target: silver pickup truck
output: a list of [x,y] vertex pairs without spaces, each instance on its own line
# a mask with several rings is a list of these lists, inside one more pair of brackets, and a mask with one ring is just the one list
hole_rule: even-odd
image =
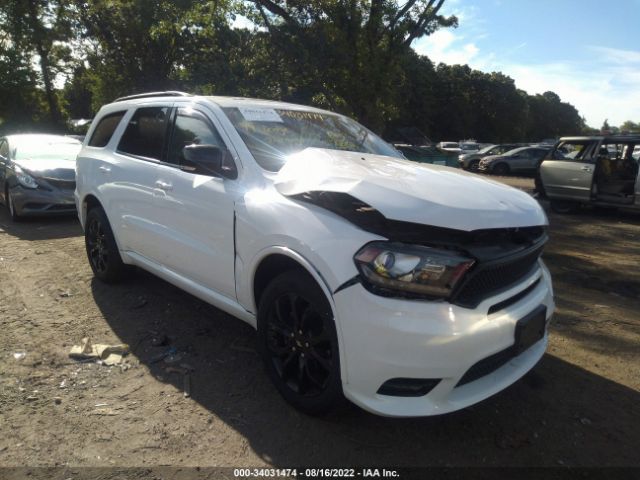
[[551,208],[558,213],[571,213],[584,204],[591,204],[609,207],[622,207],[640,210],[640,180],[638,176],[640,155],[640,135],[618,135],[616,136],[590,136],[561,138],[545,157],[536,180],[538,193],[550,199]]

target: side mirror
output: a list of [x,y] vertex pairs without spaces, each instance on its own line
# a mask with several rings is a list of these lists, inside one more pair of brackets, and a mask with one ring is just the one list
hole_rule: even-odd
[[182,154],[184,161],[180,168],[191,173],[218,177],[223,176],[223,152],[219,147],[212,145],[207,145],[194,144],[183,147]]

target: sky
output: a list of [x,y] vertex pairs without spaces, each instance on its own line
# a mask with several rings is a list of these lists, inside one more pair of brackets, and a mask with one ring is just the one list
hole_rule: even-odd
[[418,53],[428,56],[434,63],[463,64],[485,72],[500,71],[514,79],[517,87],[533,94],[554,91],[565,101],[575,106],[590,126],[599,128],[607,118],[610,125],[618,126],[626,120],[640,122],[640,0],[616,0],[609,2],[598,0],[445,0],[440,14],[458,16],[460,27],[440,30],[429,36],[416,40],[412,45]]

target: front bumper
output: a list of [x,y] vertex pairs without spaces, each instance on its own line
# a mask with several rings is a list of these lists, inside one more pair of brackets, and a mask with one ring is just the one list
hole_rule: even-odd
[[[358,284],[343,290],[334,296],[341,340],[343,388],[345,396],[364,409],[380,415],[403,417],[437,415],[461,409],[476,403],[502,390],[520,378],[536,364],[545,352],[548,335],[492,372],[464,385],[456,386],[469,368],[486,358],[513,345],[516,322],[541,305],[546,305],[546,321],[548,327],[554,307],[550,274],[540,260],[540,268],[517,286],[484,301],[475,309],[467,309],[444,302],[413,301],[375,296]],[[428,394],[418,397],[403,397],[377,394],[378,390],[384,382],[394,378],[442,379]],[[489,308],[515,296],[527,288],[531,290],[511,304],[489,315]]]
[[16,185],[11,188],[11,192],[16,213],[20,216],[62,215],[72,214],[76,214],[76,208],[73,190],[46,190],[41,188],[35,189],[31,189],[25,188],[20,185]]

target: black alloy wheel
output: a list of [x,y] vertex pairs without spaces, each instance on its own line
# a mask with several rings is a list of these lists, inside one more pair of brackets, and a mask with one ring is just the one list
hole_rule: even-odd
[[338,346],[334,320],[328,303],[322,291],[312,278],[304,271],[288,271],[274,279],[262,295],[258,318],[258,330],[261,353],[268,372],[278,390],[287,401],[303,412],[314,415],[323,414],[335,408],[343,398],[340,378]]
[[101,208],[97,207],[90,210],[87,215],[85,230],[85,243],[88,259],[95,276],[99,279],[107,283],[114,283],[124,278],[128,270],[127,266],[122,261],[112,231],[105,213]]

